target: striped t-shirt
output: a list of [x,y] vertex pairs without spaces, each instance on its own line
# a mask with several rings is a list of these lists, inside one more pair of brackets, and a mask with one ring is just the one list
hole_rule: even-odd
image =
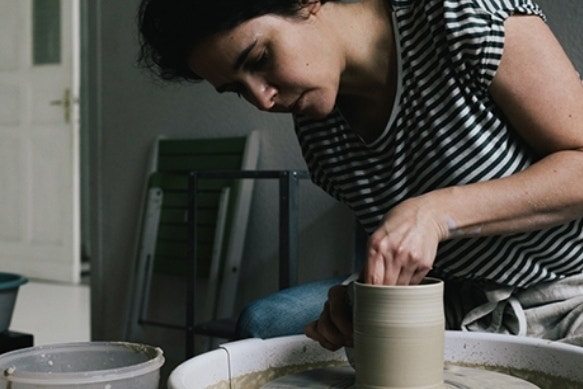
[[[338,109],[322,120],[312,120],[306,117],[294,117],[297,136],[313,181],[338,200],[348,205],[368,232],[374,231],[387,211],[405,199],[440,188],[494,179],[510,175],[528,167],[540,157],[519,137],[489,96],[488,89],[500,62],[504,43],[504,20],[514,13],[533,14],[545,18],[538,6],[529,0],[391,0],[398,54],[399,80],[395,101],[387,127],[377,139],[368,144],[352,131]],[[460,278],[493,282],[497,284],[524,287],[578,273],[583,270],[583,220],[577,220],[565,225],[538,231],[501,236],[450,239],[439,244],[434,270],[445,279]]]

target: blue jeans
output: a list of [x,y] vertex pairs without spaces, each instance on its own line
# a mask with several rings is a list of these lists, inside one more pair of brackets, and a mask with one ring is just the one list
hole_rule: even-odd
[[328,291],[332,286],[340,284],[346,277],[342,277],[304,284],[288,288],[250,303],[241,313],[237,323],[236,334],[237,338],[260,338],[264,339],[290,335],[303,334],[306,325],[318,318],[328,297]]

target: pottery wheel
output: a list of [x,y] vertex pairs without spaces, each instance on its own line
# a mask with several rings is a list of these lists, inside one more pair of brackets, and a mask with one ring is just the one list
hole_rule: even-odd
[[[444,378],[445,384],[444,388],[451,389],[535,389],[539,387],[525,380],[509,375],[487,370],[476,368],[463,367],[454,365],[447,365],[444,370]],[[328,389],[339,388],[354,388],[354,369],[349,366],[342,366],[338,367],[330,367],[302,372],[281,377],[263,386],[262,389],[314,388]]]

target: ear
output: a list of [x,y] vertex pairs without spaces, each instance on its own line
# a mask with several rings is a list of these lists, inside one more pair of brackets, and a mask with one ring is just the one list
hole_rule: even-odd
[[318,13],[321,8],[322,4],[319,0],[299,0],[299,4],[301,9],[301,11],[305,16],[312,15]]

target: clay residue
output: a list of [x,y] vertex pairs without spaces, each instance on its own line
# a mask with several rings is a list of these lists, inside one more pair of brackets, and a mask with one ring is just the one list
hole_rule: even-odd
[[523,369],[501,366],[464,363],[456,362],[456,364],[446,363],[446,365],[454,365],[479,369],[489,370],[523,379],[536,385],[543,389],[580,389],[583,387],[583,383],[563,377],[559,377],[554,375],[527,369]]
[[348,364],[344,361],[325,361],[327,362],[313,363],[308,363],[278,367],[271,367],[268,369],[263,371],[251,373],[233,378],[230,382],[225,380],[219,382],[203,389],[235,389],[239,388],[243,389],[259,389],[268,383],[280,377],[291,374],[332,366],[343,366]]
[[[263,371],[251,373],[234,378],[231,382],[227,381],[221,381],[204,389],[259,389],[268,383],[280,377],[291,374],[332,366],[344,366],[348,363],[341,361],[328,361],[320,363],[310,363],[286,366],[282,367],[272,367]],[[521,369],[490,365],[485,365],[455,362],[455,364],[446,362],[446,366],[457,366],[473,368],[493,371],[523,379],[536,385],[543,389],[582,389],[583,383],[573,380],[527,369]]]
[[325,361],[327,362],[313,363],[309,363],[276,367],[272,367],[266,370],[260,372],[256,372],[236,377],[232,381],[230,387],[227,382],[222,382],[205,389],[227,389],[234,388],[259,389],[268,383],[282,376],[315,369],[332,366],[344,366],[348,363],[344,361]]
[[203,389],[231,389],[231,385],[230,382],[224,380],[214,384],[206,387]]

